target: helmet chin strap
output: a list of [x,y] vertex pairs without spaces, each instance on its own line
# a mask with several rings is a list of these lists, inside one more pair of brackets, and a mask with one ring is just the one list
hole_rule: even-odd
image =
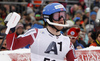
[[69,27],[69,24],[66,24],[66,25],[54,23],[49,21],[49,19],[47,19],[45,20],[49,23],[48,24],[52,25],[61,26],[65,27]]
[[[55,23],[49,21],[49,19],[47,19],[47,21],[48,25],[57,30],[56,32],[58,32],[62,30],[61,28],[61,30],[57,29],[53,24],[54,24],[58,24],[55,26],[61,26],[59,24]],[[53,23],[52,25],[51,23],[52,23]],[[62,24],[61,23],[61,25],[62,25]],[[63,26],[63,28],[64,28],[64,27]]]
[[[57,29],[54,25],[58,26],[62,26],[64,30],[64,27],[69,27],[69,24],[66,24],[65,26],[65,22],[64,20],[64,24],[53,23],[52,19],[50,18],[53,18],[53,15],[50,15],[47,19],[47,16],[44,20],[48,23],[48,25],[57,30],[56,32],[58,32],[62,30],[61,28],[61,30]],[[63,17],[61,16],[59,19],[61,19]],[[50,22],[50,20],[51,20],[51,21]]]

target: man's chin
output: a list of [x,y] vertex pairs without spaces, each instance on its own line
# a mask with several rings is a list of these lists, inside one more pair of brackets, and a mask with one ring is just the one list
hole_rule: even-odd
[[58,30],[62,30],[64,28],[62,26],[58,26],[57,28]]

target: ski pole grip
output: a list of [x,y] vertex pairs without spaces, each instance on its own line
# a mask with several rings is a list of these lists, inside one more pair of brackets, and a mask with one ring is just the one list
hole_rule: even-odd
[[5,34],[8,34],[10,29],[9,26],[6,30]]

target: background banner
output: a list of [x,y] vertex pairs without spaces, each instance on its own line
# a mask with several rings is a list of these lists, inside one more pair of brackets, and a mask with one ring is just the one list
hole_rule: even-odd
[[[0,61],[31,61],[30,50],[31,49],[16,49],[18,50],[6,51],[1,51],[0,54]],[[92,47],[94,46],[88,48],[77,50],[75,51],[76,55],[76,56],[78,59],[78,61],[100,61],[100,47]],[[66,61],[66,60],[65,59],[65,61]]]

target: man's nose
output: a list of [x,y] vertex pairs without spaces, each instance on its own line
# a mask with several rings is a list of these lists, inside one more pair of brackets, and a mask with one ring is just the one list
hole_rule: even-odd
[[64,21],[64,18],[62,17],[60,17],[60,21]]

